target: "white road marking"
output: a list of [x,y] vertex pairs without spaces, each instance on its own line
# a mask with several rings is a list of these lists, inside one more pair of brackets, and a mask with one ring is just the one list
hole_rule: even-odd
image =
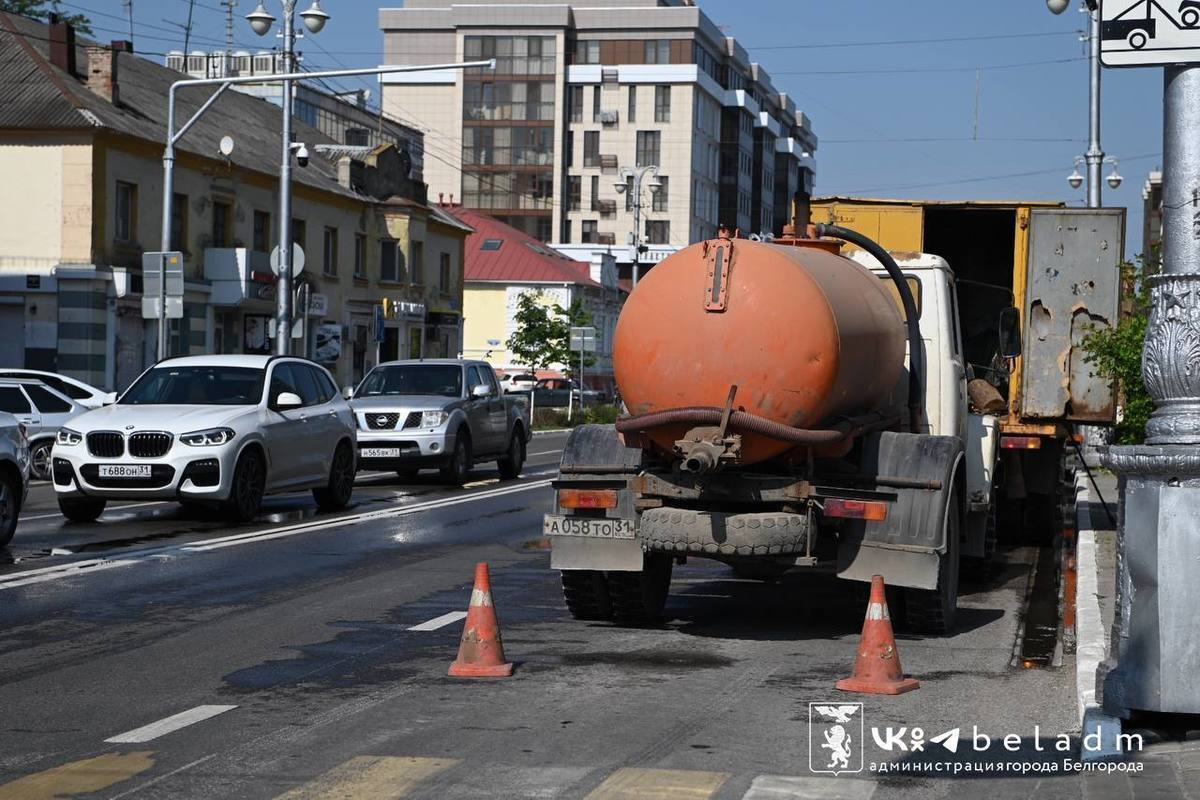
[[144,743],[234,709],[237,705],[201,705],[119,735],[103,740],[107,743]]
[[808,777],[768,775],[759,775],[753,781],[750,788],[743,796],[742,800],[871,800],[877,785],[871,781],[851,778],[814,776]]
[[422,623],[409,627],[408,631],[433,631],[461,620],[467,618],[467,612],[463,611],[454,611],[434,618]]
[[[149,501],[147,502],[133,503],[110,507],[106,509],[102,516],[106,517],[115,513],[131,509],[163,505],[169,505],[170,501]],[[56,512],[29,516],[21,516],[19,522],[25,522],[46,519],[56,518],[63,519],[61,512]]]
[[126,551],[119,560],[98,558],[45,567],[9,574],[0,579],[0,590],[60,579],[131,564],[145,563],[151,559],[171,554],[204,552],[287,537],[342,526],[377,520],[394,518],[547,487],[552,480],[541,480],[513,486],[507,486],[399,507],[317,519],[289,526],[269,528],[205,540],[201,543],[196,543],[156,547],[134,552]]
[[562,452],[561,448],[560,450],[542,451],[538,452],[528,453],[528,457],[547,455],[558,454]]

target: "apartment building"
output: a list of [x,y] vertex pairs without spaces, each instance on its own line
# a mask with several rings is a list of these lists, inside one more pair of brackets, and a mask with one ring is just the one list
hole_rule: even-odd
[[[467,208],[482,210],[537,238],[577,249],[578,244],[610,249],[627,264],[636,204],[642,203],[638,243],[670,249],[713,236],[721,224],[749,233],[780,233],[794,198],[812,192],[817,142],[810,121],[735,39],[727,36],[694,4],[680,0],[533,0],[517,5],[498,0],[406,0],[405,7],[380,10],[385,59],[388,64],[428,64],[496,58],[496,70],[434,71],[383,76],[381,92],[384,111],[411,121],[427,133],[426,178],[433,193],[457,196]],[[627,171],[655,167],[657,182],[647,173],[640,198]]]

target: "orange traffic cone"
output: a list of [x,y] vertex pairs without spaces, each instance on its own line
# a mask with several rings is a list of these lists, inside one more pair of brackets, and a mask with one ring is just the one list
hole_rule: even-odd
[[505,677],[513,674],[513,663],[505,661],[498,622],[491,597],[489,569],[487,563],[478,563],[476,567],[474,585],[457,659],[450,666],[448,675],[458,677]]
[[910,677],[904,677],[894,637],[885,596],[884,579],[879,575],[873,575],[871,585],[871,592],[853,675],[836,683],[836,689],[851,692],[896,695],[919,688],[919,681]]

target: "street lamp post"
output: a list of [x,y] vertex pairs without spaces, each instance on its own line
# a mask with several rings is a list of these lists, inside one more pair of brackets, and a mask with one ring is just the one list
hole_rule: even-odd
[[650,179],[648,185],[651,193],[656,195],[663,186],[658,177],[658,167],[654,165],[634,168],[626,167],[620,171],[619,178],[613,185],[619,195],[630,189],[628,182],[632,179],[631,207],[634,215],[632,251],[632,284],[636,288],[639,278],[641,245],[640,236],[643,201],[643,182],[648,175]]
[[[281,81],[282,91],[282,157],[280,171],[278,282],[276,296],[275,352],[279,355],[289,355],[291,347],[291,325],[293,316],[292,297],[292,203],[291,164],[293,156],[292,137],[293,81],[284,77]],[[284,74],[294,73],[294,49],[297,32],[295,28],[295,12],[296,0],[283,0],[283,40]],[[312,7],[301,13],[306,29],[315,34],[322,30],[329,16],[319,5],[319,0],[313,0]],[[255,33],[262,36],[269,32],[275,20],[260,1],[256,9],[246,17]]]

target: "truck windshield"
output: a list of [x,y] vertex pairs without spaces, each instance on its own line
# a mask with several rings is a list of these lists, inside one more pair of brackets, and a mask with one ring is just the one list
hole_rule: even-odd
[[450,397],[460,397],[462,390],[462,368],[457,365],[398,365],[378,367],[367,375],[355,396],[426,395],[438,395]]
[[149,370],[121,396],[119,403],[134,405],[170,404],[191,405],[254,405],[261,401],[265,370],[258,368],[206,366],[190,367],[162,367]]

